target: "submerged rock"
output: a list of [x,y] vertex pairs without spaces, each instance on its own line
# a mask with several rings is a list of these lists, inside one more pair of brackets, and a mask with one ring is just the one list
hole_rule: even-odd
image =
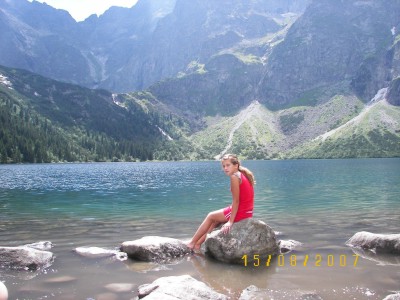
[[143,261],[153,261],[160,262],[172,260],[179,257],[183,256],[192,252],[190,248],[186,247],[188,246],[180,240],[166,237],[152,236],[147,236],[140,239],[132,241],[127,241],[123,242],[120,248],[121,251],[127,253],[128,257],[138,260]]
[[378,254],[374,252],[367,249],[365,250],[361,248],[359,248],[353,247],[352,249],[353,253],[365,259],[376,262],[379,265],[395,265],[400,266],[400,256],[395,255],[386,253],[380,253]]
[[242,291],[239,300],[245,300],[268,299],[282,299],[305,300],[323,300],[323,298],[314,292],[310,292],[298,290],[293,291],[289,290],[280,290],[260,289],[253,285],[251,285]]
[[143,298],[147,300],[157,300],[161,299],[170,300],[175,300],[179,299],[183,300],[190,299],[194,300],[213,299],[217,300],[219,299],[223,300],[228,299],[228,297],[213,290],[204,283],[199,281],[188,275],[184,275],[180,276],[172,276],[159,278],[152,283],[139,286],[138,291],[138,295],[140,299]]
[[230,234],[225,234],[219,229],[215,230],[208,235],[205,242],[206,254],[220,261],[230,263],[243,264],[243,256],[246,255],[249,262],[252,262],[254,256],[257,255],[259,259],[266,259],[270,255],[276,255],[280,253],[279,247],[276,238],[274,231],[266,224],[262,221],[251,218],[249,218],[233,224]]
[[55,257],[53,253],[48,251],[39,250],[26,246],[20,246],[18,247],[0,247],[0,268],[8,268],[20,270],[36,270],[48,267],[53,263]]
[[130,283],[110,283],[112,284],[108,284],[104,287],[108,290],[115,293],[123,293],[130,292],[134,289],[135,285]]
[[346,245],[353,247],[357,247],[361,248],[365,250],[369,250],[377,254],[395,254],[400,255],[400,234],[376,234],[368,232],[362,231],[364,232],[358,232],[346,242]]

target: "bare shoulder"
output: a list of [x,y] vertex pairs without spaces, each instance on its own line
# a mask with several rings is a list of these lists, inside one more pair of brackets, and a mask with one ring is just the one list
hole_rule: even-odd
[[241,174],[238,170],[238,172],[236,172],[230,176],[231,180],[232,184],[233,182],[238,183],[240,184],[241,182]]

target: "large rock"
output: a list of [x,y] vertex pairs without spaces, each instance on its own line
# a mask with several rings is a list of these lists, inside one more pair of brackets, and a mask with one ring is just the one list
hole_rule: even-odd
[[362,231],[364,232],[358,232],[346,242],[346,245],[353,247],[357,247],[361,248],[365,250],[370,250],[377,254],[400,254],[400,234],[376,234],[368,232]]
[[127,241],[123,242],[120,248],[121,251],[127,253],[128,257],[138,260],[143,261],[153,261],[160,262],[169,261],[185,255],[191,253],[191,249],[187,247],[187,245],[180,240],[166,237],[152,236],[147,236],[140,239],[132,241]]
[[280,251],[274,231],[269,226],[263,222],[252,218],[249,218],[233,224],[230,234],[225,234],[219,229],[215,230],[208,235],[205,243],[206,253],[218,260],[223,262],[239,264],[243,264],[243,256],[247,255],[248,262],[252,262],[255,255],[257,255],[260,260],[266,259],[269,255],[275,255],[280,253]]
[[144,298],[147,300],[157,300],[161,299],[166,300],[175,300],[180,299],[185,300],[189,299],[193,300],[216,299],[228,299],[228,297],[213,290],[204,283],[199,281],[188,275],[184,275],[180,276],[172,276],[159,278],[152,283],[139,286],[138,293],[139,298]]
[[26,246],[21,246],[17,247],[0,247],[0,268],[8,268],[20,270],[35,270],[45,268],[50,266],[53,262],[55,257],[53,253],[48,251],[39,250]]

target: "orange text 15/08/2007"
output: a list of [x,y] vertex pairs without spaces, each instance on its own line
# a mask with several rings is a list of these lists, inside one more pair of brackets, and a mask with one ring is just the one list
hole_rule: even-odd
[[[302,255],[298,257],[296,254],[291,255],[287,257],[280,253],[277,257],[276,266],[281,267],[289,266],[290,267],[295,267],[299,266],[304,267],[310,266],[321,267],[333,267],[337,266],[342,267],[353,266],[356,268],[359,256],[360,255],[354,254],[348,258],[347,254],[335,255],[331,254],[325,255],[318,254],[312,255]],[[246,254],[242,256],[243,263],[245,267],[250,266],[258,267],[263,266],[267,267],[271,266],[276,256],[268,255],[265,259],[261,259],[259,254],[255,254],[250,257]],[[248,262],[251,261],[251,264]]]

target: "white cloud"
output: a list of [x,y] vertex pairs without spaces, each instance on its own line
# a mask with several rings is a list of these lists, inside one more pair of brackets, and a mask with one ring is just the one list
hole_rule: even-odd
[[[75,0],[35,0],[33,1],[43,2],[55,8],[63,9],[68,11],[75,20],[80,21],[84,20],[89,16],[93,14],[102,15],[110,6],[131,7],[136,4],[137,0]],[[31,2],[34,0],[27,0]]]

